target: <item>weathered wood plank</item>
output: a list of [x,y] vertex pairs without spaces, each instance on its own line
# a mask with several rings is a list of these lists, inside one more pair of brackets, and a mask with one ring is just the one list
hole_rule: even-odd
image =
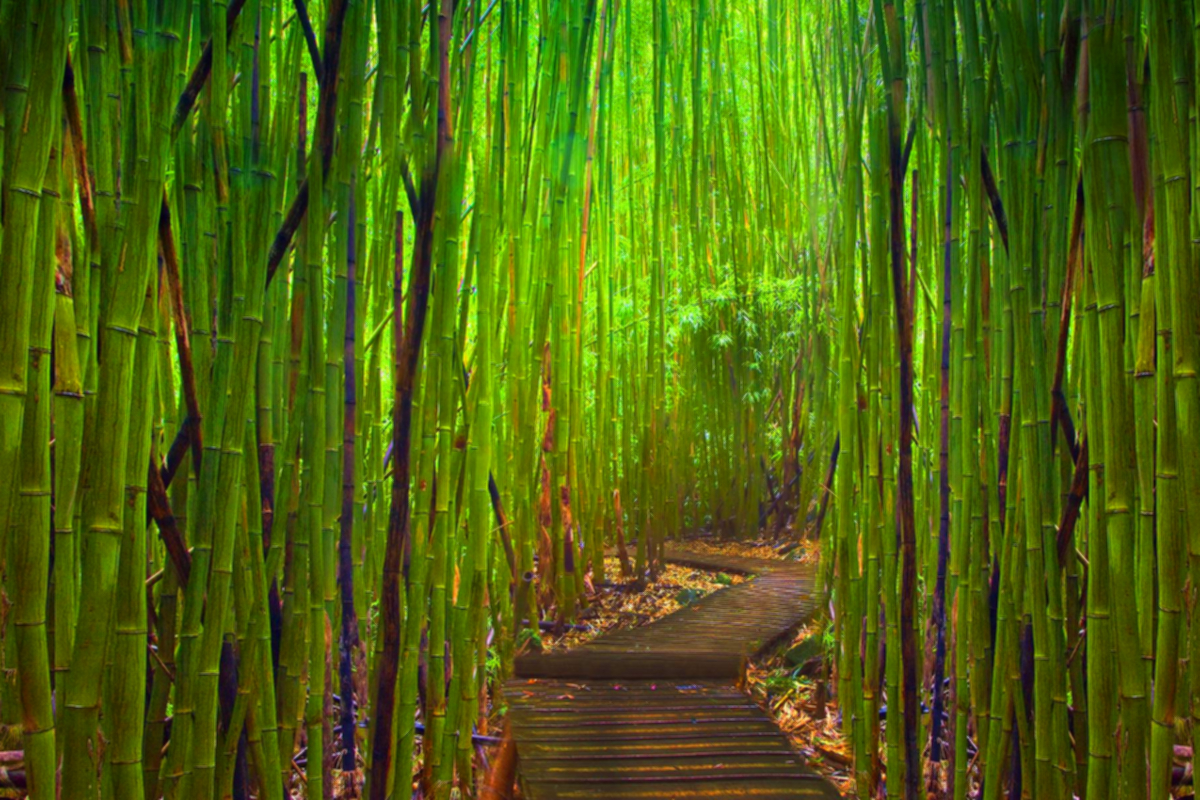
[[811,775],[789,781],[748,781],[735,777],[722,780],[708,777],[693,781],[616,784],[576,783],[547,783],[525,782],[527,795],[542,800],[590,800],[596,798],[606,798],[612,800],[698,800],[710,798],[754,798],[758,800],[822,800],[839,796],[830,784]]
[[574,651],[544,655],[530,655],[517,657],[514,669],[517,678],[637,679],[661,677],[683,678],[701,680],[738,680],[744,675],[746,660],[740,653],[695,653],[681,659],[675,652],[639,651],[633,650],[601,656],[599,652],[584,647]]

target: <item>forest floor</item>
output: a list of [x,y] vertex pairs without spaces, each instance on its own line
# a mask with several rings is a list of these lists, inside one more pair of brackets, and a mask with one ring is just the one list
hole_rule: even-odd
[[[556,637],[544,632],[542,639],[543,650],[547,652],[570,649],[610,632],[643,626],[663,617],[717,590],[742,583],[745,577],[736,574],[716,573],[669,564],[663,567],[656,581],[648,583],[642,591],[633,591],[624,584],[598,587],[588,596],[589,607],[582,614],[578,626]],[[606,574],[620,577],[620,563],[616,557],[605,557]]]
[[855,797],[850,743],[844,738],[838,719],[839,714],[836,698],[826,699],[822,714],[818,697],[819,670],[792,664],[785,656],[790,649],[813,637],[825,637],[825,620],[817,619],[804,626],[777,647],[750,663],[747,676],[748,688],[754,700],[768,712],[788,737],[797,751],[804,756],[810,768],[828,778],[844,797]]

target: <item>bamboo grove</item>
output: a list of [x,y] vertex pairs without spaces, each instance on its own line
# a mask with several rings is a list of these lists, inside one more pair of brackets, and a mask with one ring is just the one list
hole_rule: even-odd
[[828,258],[836,277],[836,405],[828,414],[841,453],[831,485],[835,527],[823,531],[826,575],[833,593],[837,684],[843,731],[853,747],[857,796],[1162,798],[1176,796],[1199,743],[1199,632],[1191,626],[1198,570],[1197,505],[1196,269],[1200,264],[1196,161],[1197,16],[1195,4],[1173,0],[994,0],[924,0],[850,5],[830,12],[838,60],[830,82],[843,114],[827,172],[836,205],[824,206]]
[[1167,798],[1200,742],[1200,637],[1191,624],[1200,565],[1200,390],[1198,14],[1190,0],[752,0],[0,0],[0,563],[0,730],[8,783],[36,798],[472,797],[515,652],[587,614],[594,588],[636,589],[657,574],[662,541],[690,532],[819,539],[832,645],[819,695],[835,697],[859,796]]
[[[790,441],[806,435],[808,369],[797,360],[798,320],[819,310],[803,291],[815,274],[816,220],[783,187],[801,175],[815,198],[818,171],[801,154],[816,147],[801,111],[799,62],[779,85],[789,111],[757,127],[776,98],[739,85],[771,67],[727,59],[752,52],[751,30],[781,64],[800,18],[775,7],[750,16],[701,5],[682,18],[659,2],[509,2],[45,0],[0,3],[3,85],[0,389],[3,677],[0,700],[6,782],[36,797],[441,797],[474,790],[478,736],[504,711],[497,689],[518,647],[536,646],[541,631],[579,618],[595,585],[639,585],[655,574],[662,539],[704,525],[748,533],[816,497],[819,478],[792,454],[776,491],[782,419]],[[620,574],[605,574],[604,545],[622,552]]]

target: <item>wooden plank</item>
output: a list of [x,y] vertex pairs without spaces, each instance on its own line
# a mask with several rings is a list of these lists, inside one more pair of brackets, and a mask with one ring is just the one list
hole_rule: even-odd
[[583,680],[594,679],[641,679],[663,677],[702,680],[740,680],[745,673],[746,659],[741,653],[695,653],[684,659],[673,653],[627,651],[616,657],[599,657],[595,652],[585,647],[569,652],[521,656],[516,659],[514,671],[517,678],[575,678]]
[[592,800],[599,797],[608,800],[716,800],[723,798],[753,798],[757,800],[826,800],[840,797],[828,783],[811,776],[791,781],[748,781],[736,778],[717,780],[708,778],[692,781],[616,784],[565,783],[561,784],[528,782],[523,781],[527,797],[535,797],[539,800]]
[[773,750],[786,753],[792,753],[789,742],[776,730],[729,735],[716,739],[697,734],[675,738],[657,737],[649,741],[641,740],[570,742],[560,738],[534,741],[522,738],[519,742],[521,759],[529,759],[528,764],[559,759],[619,758],[634,757],[664,757],[683,759],[698,757],[716,758],[723,752],[759,752]]
[[540,766],[537,781],[542,782],[616,782],[639,779],[649,783],[654,779],[663,780],[728,779],[733,772],[747,779],[790,778],[801,765],[798,757],[777,756],[763,757],[748,756],[728,757],[717,763],[695,760],[683,763],[670,759],[572,763],[562,762]]
[[593,764],[611,762],[617,767],[634,767],[644,762],[682,764],[692,761],[702,761],[710,763],[749,763],[773,757],[783,759],[789,763],[799,758],[789,747],[783,746],[772,748],[765,746],[757,748],[749,747],[738,749],[724,745],[714,746],[712,742],[704,741],[706,747],[684,751],[666,750],[651,752],[609,753],[605,752],[581,753],[575,748],[552,754],[526,756],[526,762],[549,765],[546,769],[552,769],[554,764],[569,762],[585,768]]
[[557,708],[531,707],[521,712],[525,715],[524,720],[531,724],[560,721],[567,717],[575,717],[584,719],[631,720],[644,719],[688,718],[700,713],[708,717],[721,718],[741,716],[759,711],[758,707],[747,700],[743,703],[700,704],[696,703],[682,705],[648,704],[638,707],[582,706]]
[[514,734],[519,725],[519,741],[530,741],[568,739],[574,741],[595,743],[615,740],[642,741],[664,739],[709,738],[759,733],[773,733],[776,729],[774,723],[763,714],[757,717],[748,717],[731,720],[716,720],[700,717],[694,720],[684,721],[662,720],[635,724],[539,726],[520,724],[514,719]]
[[584,683],[569,679],[531,679],[509,681],[506,685],[506,694],[514,704],[529,702],[547,703],[559,699],[572,702],[594,699],[607,703],[641,701],[667,696],[676,701],[690,699],[699,702],[709,698],[744,700],[746,695],[725,682],[662,679],[609,681],[595,680]]

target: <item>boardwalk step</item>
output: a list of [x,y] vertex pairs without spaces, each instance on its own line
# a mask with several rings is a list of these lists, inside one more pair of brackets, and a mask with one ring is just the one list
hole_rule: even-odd
[[583,648],[574,651],[517,657],[514,669],[517,678],[636,679],[666,677],[702,680],[721,679],[739,681],[745,672],[746,658],[738,653],[692,653],[682,660],[676,652],[652,651],[648,652],[628,651],[601,654],[592,649]]
[[778,561],[694,553],[668,546],[667,560],[696,567],[758,576],[739,585],[717,591],[648,626],[612,633],[567,652],[521,656],[515,664],[516,677],[504,689],[520,763],[521,780],[527,800],[747,798],[793,800],[839,797],[832,785],[806,767],[774,721],[742,692],[747,660],[815,613],[811,568]]

